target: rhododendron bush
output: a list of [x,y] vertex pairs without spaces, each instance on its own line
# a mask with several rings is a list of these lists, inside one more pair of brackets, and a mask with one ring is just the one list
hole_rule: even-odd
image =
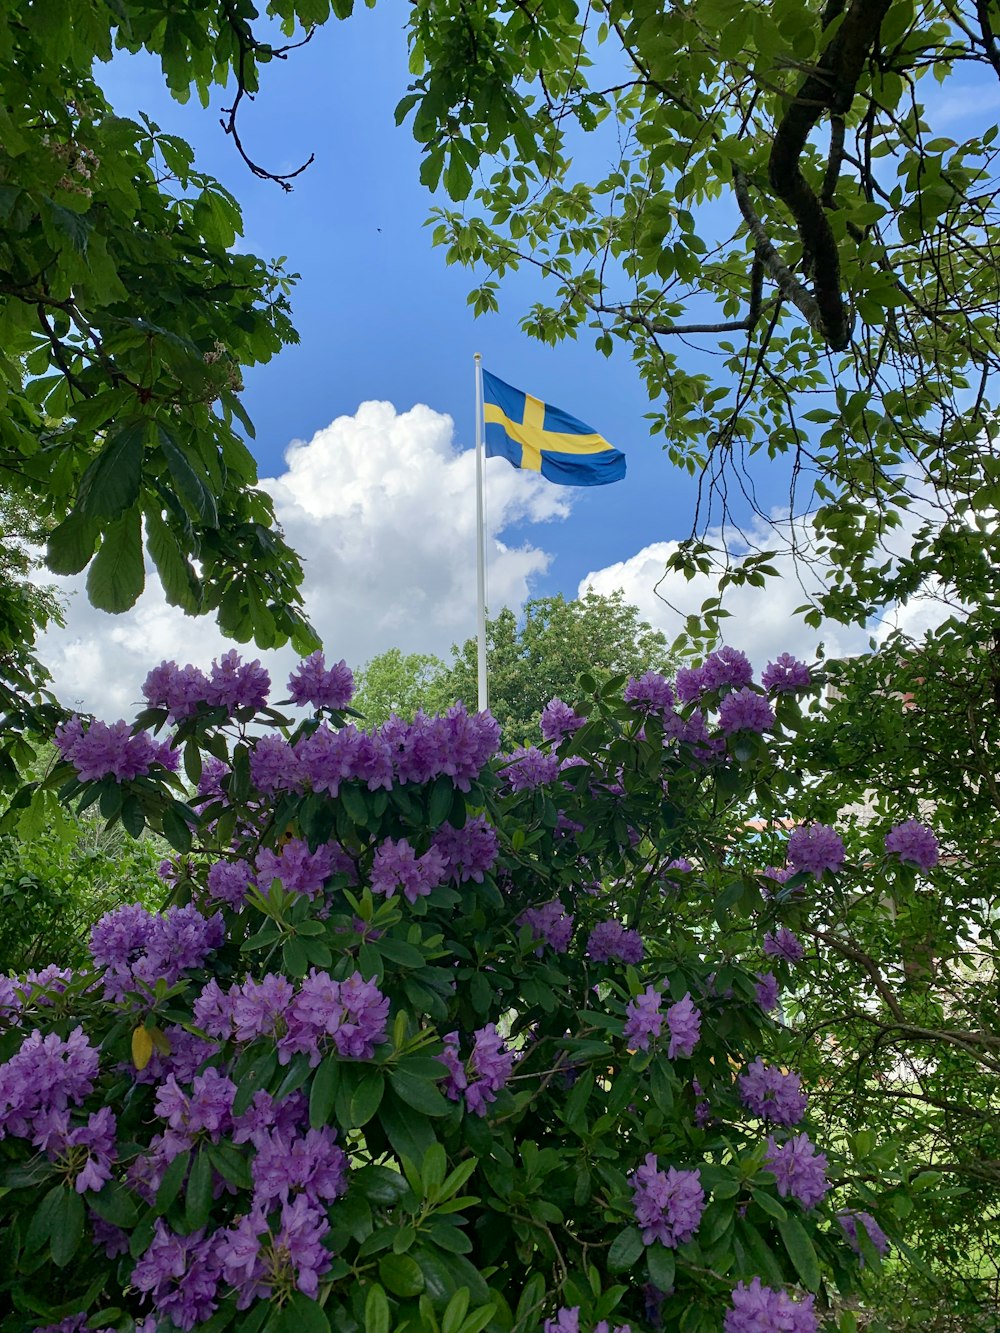
[[[44,785],[139,834],[148,824],[177,850],[163,867],[165,910],[122,905],[93,928],[90,969],[0,980],[0,1329],[190,1330],[496,1331],[801,1333],[854,1326],[841,1305],[899,1232],[884,1192],[906,1187],[890,1152],[858,1159],[850,1144],[818,1141],[780,1007],[804,955],[797,931],[848,871],[837,830],[817,823],[791,833],[785,866],[765,866],[741,821],[788,735],[800,727],[809,670],[784,657],[756,685],[743,654],[725,648],[671,683],[653,674],[600,687],[584,676],[576,705],[554,700],[543,716],[544,745],[499,755],[496,722],[462,708],[366,731],[350,709],[351,673],[316,654],[297,669],[280,699],[260,666],[228,653],[207,673],[166,663],[150,672],[136,725],[73,718],[56,735],[60,761]],[[937,855],[932,832],[911,822],[887,838],[867,878]]]

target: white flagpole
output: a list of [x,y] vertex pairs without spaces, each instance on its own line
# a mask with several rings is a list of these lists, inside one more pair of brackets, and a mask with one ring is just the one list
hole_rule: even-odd
[[483,454],[484,417],[481,354],[476,353],[474,357],[475,367],[477,520],[476,531],[477,583],[477,660],[478,710],[484,711],[488,705],[486,634],[484,497]]

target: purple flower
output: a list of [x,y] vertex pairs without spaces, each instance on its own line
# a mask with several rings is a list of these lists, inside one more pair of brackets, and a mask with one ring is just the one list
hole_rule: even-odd
[[150,1295],[157,1315],[171,1320],[178,1329],[187,1330],[208,1319],[217,1307],[216,1297],[223,1258],[215,1236],[205,1237],[203,1229],[182,1237],[168,1229],[162,1219],[157,1219],[152,1241],[132,1272],[131,1283],[138,1290]]
[[172,721],[177,722],[195,714],[199,704],[206,699],[208,686],[207,678],[201,670],[189,664],[181,669],[176,662],[165,661],[150,671],[142,687],[142,692],[150,707],[166,709]]
[[661,993],[651,985],[627,1004],[623,1036],[629,1048],[643,1051],[648,1050],[651,1039],[658,1037],[663,1026],[664,1016],[661,1011]]
[[642,1241],[648,1246],[658,1241],[669,1248],[674,1248],[694,1237],[706,1204],[698,1170],[677,1170],[671,1166],[666,1172],[659,1170],[656,1155],[649,1152],[644,1161],[629,1178],[633,1191],[633,1207],[637,1223],[642,1229]]
[[572,934],[574,915],[566,913],[560,900],[555,899],[537,908],[528,908],[518,917],[517,926],[529,926],[534,939],[542,942],[536,952],[540,956],[546,944],[558,953],[564,953],[568,950]]
[[721,700],[719,707],[719,728],[726,736],[743,731],[762,733],[773,728],[775,720],[774,714],[765,696],[748,687],[743,687],[736,691],[728,694]]
[[299,705],[310,705],[315,709],[329,709],[338,710],[348,707],[354,694],[354,680],[352,671],[343,660],[326,669],[324,654],[320,651],[316,651],[302,661],[289,677],[288,688],[292,701]]
[[775,1175],[779,1196],[784,1197],[793,1196],[803,1208],[812,1208],[825,1197],[830,1187],[825,1174],[827,1159],[824,1153],[817,1152],[806,1134],[802,1133],[791,1138],[781,1146],[772,1135],[767,1140],[768,1151],[764,1161],[764,1167]]
[[319,1278],[330,1268],[331,1255],[321,1242],[329,1229],[324,1210],[313,1206],[305,1195],[298,1195],[293,1201],[282,1205],[279,1230],[275,1235],[262,1210],[257,1210],[241,1219],[234,1228],[217,1234],[218,1258],[224,1277],[238,1292],[237,1309],[246,1309],[255,1299],[277,1296],[286,1300],[295,1289],[312,1298],[317,1295]]
[[832,827],[817,823],[796,827],[790,836],[787,847],[787,860],[795,870],[811,872],[818,880],[825,871],[837,871],[844,862],[846,854],[842,839]]
[[803,958],[805,951],[801,942],[792,931],[783,926],[773,934],[769,932],[765,934],[763,948],[765,954],[771,957],[779,958],[790,964],[797,963]]
[[66,1176],[67,1180],[72,1181],[76,1192],[82,1194],[89,1190],[99,1191],[112,1176],[111,1165],[117,1159],[116,1118],[109,1107],[104,1107],[90,1115],[86,1125],[70,1129],[69,1110],[50,1110],[35,1117],[33,1141]]
[[598,923],[591,932],[586,945],[586,954],[596,962],[620,961],[629,964],[635,964],[641,961],[644,955],[644,946],[640,935],[635,931],[627,929],[618,921],[613,919]]
[[249,756],[250,773],[255,786],[262,794],[271,795],[283,791],[301,790],[304,779],[299,753],[285,740],[278,736],[267,734],[258,738]]
[[811,683],[811,674],[807,665],[786,652],[779,655],[774,661],[767,664],[761,678],[761,682],[766,691],[773,693],[793,691],[808,688]]
[[648,670],[641,676],[630,678],[624,690],[623,700],[644,711],[665,714],[671,710],[675,701],[674,690],[667,679],[656,671]]
[[869,1240],[882,1257],[887,1254],[890,1244],[889,1239],[873,1217],[865,1211],[851,1210],[843,1210],[837,1213],[837,1220],[851,1249],[860,1257],[862,1266],[864,1262],[858,1237],[858,1222],[862,1224]]
[[718,650],[709,654],[702,667],[705,690],[716,690],[728,685],[736,687],[748,685],[752,682],[753,674],[752,666],[746,656],[741,651],[724,645]]
[[252,1165],[254,1207],[267,1211],[277,1203],[287,1203],[293,1194],[302,1193],[310,1202],[318,1207],[339,1197],[346,1191],[348,1182],[348,1163],[346,1155],[336,1143],[336,1134],[332,1128],[325,1126],[319,1129],[309,1129],[304,1136],[290,1136],[277,1131],[266,1131],[258,1135],[256,1141],[257,1152]]
[[23,1138],[31,1137],[37,1118],[52,1111],[64,1111],[70,1104],[79,1105],[91,1093],[100,1058],[81,1027],[76,1027],[64,1041],[55,1032],[43,1036],[39,1030],[32,1031],[22,1042],[18,1050],[0,1069],[0,1140],[7,1135]]
[[737,1080],[742,1101],[754,1115],[784,1126],[790,1126],[798,1123],[806,1112],[807,1095],[801,1091],[801,1081],[799,1075],[792,1072],[784,1073],[778,1068],[767,1065],[758,1057]]
[[[287,1017],[294,995],[292,984],[283,976],[268,974],[259,981],[248,977],[241,985],[231,988],[228,997],[231,1007],[228,1017],[236,1040],[241,1043],[251,1041],[260,1036],[281,1036],[287,1031]],[[209,984],[195,1005],[195,1017],[210,1035],[225,1036],[226,1010],[215,991],[209,992],[213,982]]]
[[545,706],[541,713],[540,727],[543,738],[550,741],[560,742],[565,736],[570,735],[585,724],[586,718],[578,714],[558,697],[554,697]]
[[[561,1307],[553,1318],[545,1319],[543,1327],[543,1333],[581,1333],[579,1318],[579,1306],[575,1307]],[[608,1321],[602,1320],[593,1326],[593,1333],[609,1333],[609,1326]],[[619,1325],[614,1328],[614,1333],[631,1333],[630,1325]]]
[[185,1146],[190,1147],[201,1134],[215,1143],[232,1127],[232,1109],[237,1090],[233,1082],[210,1066],[204,1073],[193,1078],[191,1092],[184,1092],[172,1073],[158,1089],[154,1109],[174,1133],[185,1140]]
[[288,1033],[279,1046],[279,1057],[285,1063],[295,1051],[307,1051],[312,1065],[318,1064],[322,1055],[321,1040],[332,1036],[333,1045],[340,1055],[352,1059],[371,1060],[376,1046],[385,1041],[389,1002],[373,981],[366,981],[358,971],[342,981],[336,981],[326,973],[312,969],[294,1000],[288,1016]]
[[217,660],[213,662],[206,692],[206,700],[210,706],[223,708],[230,716],[239,708],[260,709],[266,705],[270,686],[270,676],[257,660],[243,663],[237,651],[232,649]]
[[767,866],[761,873],[763,881],[761,885],[761,894],[766,899],[773,897],[776,888],[786,883],[796,872],[792,867],[780,867]]
[[447,858],[437,846],[432,846],[419,858],[408,840],[404,838],[397,841],[385,839],[376,850],[373,861],[370,885],[372,892],[391,898],[399,888],[410,903],[415,903],[417,898],[428,895],[443,882],[447,871]]
[[748,1286],[740,1280],[732,1294],[732,1307],[725,1315],[723,1333],[817,1333],[818,1325],[813,1309],[814,1297],[808,1294],[801,1302],[796,1302],[785,1292],[762,1286],[760,1277],[755,1276]]
[[705,681],[705,673],[702,667],[694,668],[681,668],[677,671],[675,681],[676,696],[679,702],[688,703],[700,698],[707,688]]
[[493,827],[489,824],[485,815],[481,814],[468,819],[462,828],[457,828],[449,823],[443,824],[433,836],[433,845],[446,857],[448,874],[460,883],[471,881],[482,883],[486,872],[492,868],[498,856],[499,840]]
[[250,883],[254,876],[253,868],[245,861],[223,861],[216,861],[210,868],[207,877],[207,887],[211,898],[235,908],[242,906]]
[[670,1037],[667,1053],[669,1060],[678,1057],[690,1057],[698,1041],[700,1033],[700,1012],[693,1004],[690,993],[686,993],[682,999],[669,1007],[665,1013]]
[[225,927],[220,913],[207,918],[193,905],[169,908],[163,915],[150,912],[139,904],[127,904],[106,914],[92,928],[89,947],[95,966],[104,969],[103,979],[106,997],[120,1002],[128,992],[152,986],[162,977],[171,986],[186,970],[202,966],[209,954],[222,945]]
[[467,1063],[463,1066],[459,1054],[458,1034],[454,1031],[444,1038],[444,1051],[437,1057],[449,1073],[444,1085],[444,1093],[452,1100],[459,1101],[463,1093],[468,1111],[481,1117],[486,1115],[488,1106],[496,1100],[496,1093],[504,1087],[512,1071],[515,1056],[506,1048],[493,1022],[474,1032],[473,1050]]
[[91,722],[87,730],[83,730],[81,719],[75,716],[55,730],[54,742],[62,757],[72,763],[81,782],[95,781],[111,775],[118,783],[149,775],[155,763],[170,771],[177,769],[179,757],[167,742],[157,743],[143,730],[133,734],[127,722],[121,720],[111,725],[98,721]]
[[267,894],[274,879],[279,879],[285,892],[296,893],[312,898],[319,894],[333,871],[333,844],[322,844],[311,852],[306,840],[291,837],[276,851],[265,847],[257,853],[255,878],[262,893]]
[[757,973],[756,999],[759,1006],[765,1013],[770,1013],[778,1006],[779,988],[777,980],[773,973]]
[[893,827],[885,839],[885,851],[897,855],[902,862],[912,864],[925,871],[932,869],[939,861],[939,843],[931,828],[912,818]]
[[499,776],[506,779],[512,791],[528,790],[553,782],[559,774],[560,766],[558,758],[554,755],[545,754],[535,746],[521,747],[505,757],[504,765],[498,770]]
[[499,745],[500,726],[488,711],[470,715],[460,702],[449,709],[445,715],[432,719],[419,710],[410,724],[394,716],[379,730],[380,739],[388,746],[398,781],[425,784],[442,775],[450,776],[456,788],[467,792]]

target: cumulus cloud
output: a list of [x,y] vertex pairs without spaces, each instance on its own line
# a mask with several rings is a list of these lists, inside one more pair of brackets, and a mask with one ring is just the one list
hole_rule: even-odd
[[[787,549],[768,561],[779,573],[762,587],[727,587],[722,602],[729,615],[722,627],[724,641],[744,651],[759,670],[780,652],[790,652],[803,659],[814,659],[821,644],[827,658],[867,652],[871,638],[882,640],[896,627],[916,637],[938,625],[958,608],[942,599],[940,588],[934,585],[903,607],[891,610],[879,623],[866,628],[825,620],[818,629],[810,626],[796,612],[820,586],[820,572],[803,553],[796,560]],[[606,596],[619,588],[649,623],[663,631],[670,642],[683,630],[685,617],[699,613],[704,603],[719,593],[715,575],[698,575],[689,581],[678,573],[663,574],[668,560],[678,549],[678,542],[662,541],[648,545],[625,560],[588,573],[579,584],[579,596],[590,587]],[[775,514],[771,526],[759,520],[737,538],[716,528],[706,534],[709,544],[721,548],[724,542],[736,562],[750,550],[774,549],[778,538],[790,536],[788,516]],[[795,520],[795,545],[799,552],[808,553],[811,529],[807,520]],[[899,536],[897,543],[905,546],[905,538]]]
[[[306,610],[332,656],[357,666],[388,647],[447,655],[452,643],[475,633],[475,462],[473,450],[458,447],[451,418],[422,404],[400,413],[388,402],[366,402],[351,416],[339,417],[308,441],[294,441],[285,453],[285,472],[260,484],[270,492],[288,541],[304,560]],[[165,657],[202,665],[230,647],[209,618],[192,618],[167,605],[155,577],[135,608],[123,616],[109,616],[88,605],[82,578],[58,580],[68,604],[66,628],[45,634],[39,652],[53,673],[57,695],[71,705],[107,716],[129,715],[149,667]],[[561,520],[568,515],[573,493],[495,459],[487,460],[489,604],[493,615],[503,606],[519,607],[530,593],[531,580],[545,571],[551,557],[539,546],[504,544],[502,535],[513,523]],[[259,655],[281,685],[294,660],[291,650]]]

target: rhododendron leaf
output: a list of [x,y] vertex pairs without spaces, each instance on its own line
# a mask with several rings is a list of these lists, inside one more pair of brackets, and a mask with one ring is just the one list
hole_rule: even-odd
[[397,1154],[415,1161],[421,1160],[424,1152],[436,1139],[430,1122],[415,1115],[410,1107],[396,1097],[390,1082],[380,1108],[380,1123]]
[[131,1041],[132,1062],[135,1068],[140,1071],[145,1069],[153,1055],[154,1049],[152,1037],[145,1025],[140,1025],[133,1030]]
[[650,1281],[663,1292],[668,1292],[673,1289],[676,1269],[676,1257],[674,1251],[657,1242],[646,1248],[646,1262]]
[[240,1115],[246,1111],[258,1091],[266,1088],[278,1064],[276,1051],[272,1048],[263,1052],[255,1051],[248,1052],[247,1065],[238,1067],[236,1074],[237,1091],[233,1105],[233,1114]]
[[389,1304],[384,1290],[381,1285],[375,1283],[370,1288],[366,1298],[364,1312],[364,1333],[389,1333],[391,1325],[391,1318]]
[[753,1200],[758,1207],[769,1216],[780,1222],[786,1219],[788,1215],[784,1205],[765,1191],[754,1189],[752,1193]]
[[644,1247],[641,1233],[636,1226],[628,1226],[621,1230],[612,1242],[608,1254],[608,1269],[613,1272],[626,1270],[635,1264],[643,1252]]
[[447,1115],[453,1106],[442,1094],[432,1081],[414,1075],[403,1066],[390,1070],[390,1083],[394,1091],[407,1105],[423,1114],[435,1117]]
[[347,1065],[343,1070],[335,1094],[336,1122],[345,1129],[360,1128],[369,1121],[378,1109],[383,1097],[385,1082],[383,1072]]
[[53,1211],[50,1244],[50,1252],[53,1262],[59,1267],[66,1267],[77,1252],[83,1237],[85,1215],[81,1196],[73,1189],[64,1186],[58,1205]]
[[203,1148],[194,1154],[188,1178],[185,1196],[185,1221],[188,1228],[195,1230],[204,1227],[208,1220],[212,1205],[213,1177],[212,1163],[208,1152]]
[[177,802],[172,802],[163,809],[161,817],[161,829],[164,837],[176,851],[183,853],[190,851],[192,843],[191,831],[187,822],[181,813]]
[[419,1265],[409,1255],[391,1253],[382,1257],[379,1262],[379,1277],[384,1286],[395,1295],[402,1297],[414,1297],[424,1290],[424,1277]]
[[428,812],[428,823],[431,829],[437,829],[444,821],[451,810],[455,793],[454,785],[451,778],[443,774],[436,778],[431,787]]
[[48,1242],[62,1206],[62,1197],[66,1189],[65,1185],[61,1183],[48,1190],[34,1212],[25,1235],[25,1248],[30,1252],[40,1249]]
[[156,1194],[155,1210],[161,1214],[169,1209],[178,1195],[186,1177],[191,1158],[191,1151],[184,1151],[174,1158],[168,1165]]
[[97,1192],[88,1191],[86,1198],[87,1206],[107,1222],[125,1229],[132,1227],[138,1215],[135,1204],[129,1194],[114,1181],[109,1181]]
[[778,1228],[787,1252],[793,1263],[803,1284],[811,1291],[818,1291],[821,1278],[816,1252],[812,1242],[799,1219],[790,1215],[778,1223]]

